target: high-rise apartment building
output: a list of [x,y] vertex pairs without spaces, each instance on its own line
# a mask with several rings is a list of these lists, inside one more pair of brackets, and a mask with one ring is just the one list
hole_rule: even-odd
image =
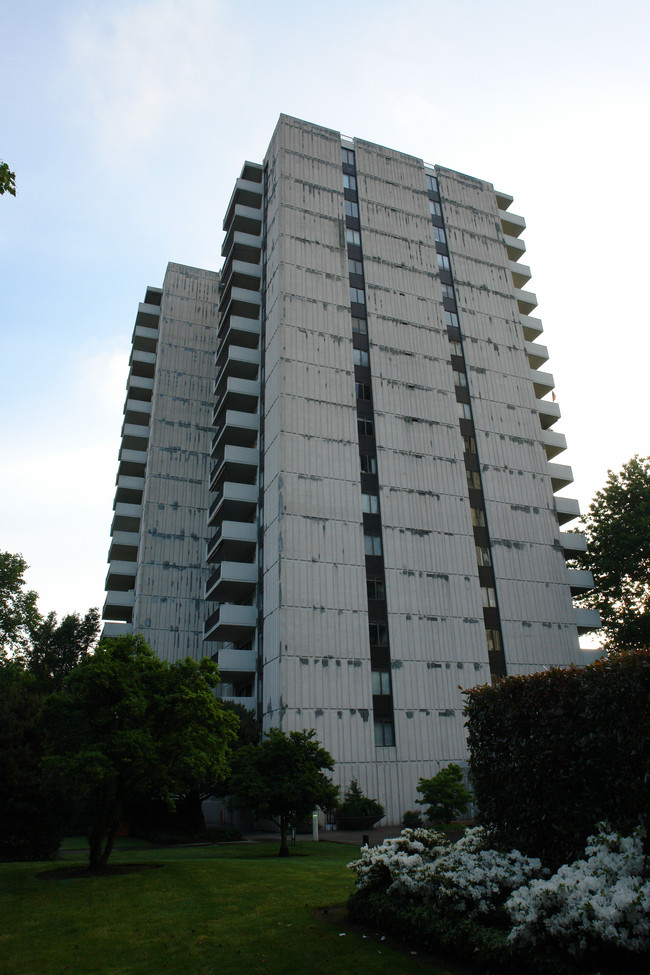
[[385,804],[391,822],[414,804],[417,780],[466,757],[461,690],[496,678],[579,661],[578,633],[597,622],[589,611],[573,609],[572,596],[593,585],[589,573],[567,568],[566,559],[584,547],[584,538],[562,529],[579,514],[577,502],[555,494],[572,482],[571,469],[554,460],[567,444],[552,428],[560,415],[543,345],[521,241],[524,219],[508,211],[512,200],[487,182],[282,115],[263,162],[244,164],[225,216],[221,275],[170,265],[162,292],[150,289],[136,319],[107,586],[107,618],[144,633],[163,657],[212,654],[221,668],[223,693],[256,708],[267,727],[312,728],[334,756],[341,785],[353,778]]

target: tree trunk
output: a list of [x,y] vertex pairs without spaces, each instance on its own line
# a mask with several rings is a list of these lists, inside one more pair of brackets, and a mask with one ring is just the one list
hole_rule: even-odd
[[92,825],[89,837],[90,856],[89,859],[89,868],[91,872],[98,872],[101,868],[102,837],[103,833],[101,822],[97,822]]
[[288,816],[281,816],[280,823],[280,830],[281,840],[280,844],[279,857],[288,857],[290,856],[288,844]]

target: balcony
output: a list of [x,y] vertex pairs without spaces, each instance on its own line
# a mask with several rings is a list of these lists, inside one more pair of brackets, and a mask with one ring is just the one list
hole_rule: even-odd
[[537,299],[534,293],[515,287],[514,291],[520,313],[524,315],[527,315],[537,307]]
[[223,230],[227,233],[232,230],[237,231],[256,236],[261,233],[262,223],[262,212],[260,208],[247,206],[243,204],[235,203],[234,206],[230,206],[223,223]]
[[155,353],[157,347],[158,333],[157,329],[136,325],[132,338],[132,345],[135,350],[151,353]]
[[231,445],[226,445],[215,459],[216,463],[211,472],[211,491],[215,488],[217,481],[221,479],[252,485],[256,481],[258,464],[258,452],[257,448],[240,447]]
[[580,608],[573,608],[574,620],[579,634],[588,633],[601,627],[601,620],[598,611],[594,609]]
[[113,638],[128,635],[132,633],[132,624],[125,622],[105,622],[101,634],[101,638]]
[[555,384],[553,375],[547,372],[536,370],[531,370],[530,377],[533,383],[536,398],[540,399],[555,388]]
[[261,255],[261,237],[236,231],[232,231],[227,237],[228,247],[225,240],[221,253],[227,262],[231,257],[235,260],[241,260],[256,264],[260,263]]
[[559,405],[555,401],[535,399],[535,405],[540,418],[540,423],[543,430],[550,428],[561,416]]
[[221,343],[217,352],[217,360],[222,351],[229,345],[239,346],[257,349],[260,341],[261,327],[259,318],[247,318],[235,315],[229,315],[221,320],[219,328],[219,335],[221,339]]
[[525,345],[525,349],[531,369],[539,369],[546,361],[547,363],[549,357],[547,347],[543,345],[526,341]]
[[118,474],[128,475],[138,477],[143,477],[146,465],[147,455],[145,451],[129,449],[122,446],[119,453],[119,463]]
[[562,525],[580,517],[580,510],[578,500],[561,497],[557,497],[554,499],[558,523]]
[[235,259],[233,258],[227,262],[222,272],[221,281],[222,290],[226,290],[230,284],[234,287],[255,291],[259,291],[261,287],[261,280],[262,270],[259,264]]
[[157,329],[159,325],[160,314],[161,312],[160,305],[156,305],[144,302],[140,302],[139,305],[135,323],[136,327],[141,326]]
[[566,439],[565,435],[549,430],[542,430],[541,439],[545,449],[547,460],[551,460],[567,448]]
[[136,424],[128,423],[124,421],[121,432],[122,440],[122,448],[138,451],[146,452],[148,445],[149,431],[149,427]]
[[236,561],[221,561],[206,582],[205,593],[206,600],[217,601],[221,603],[244,602],[252,598],[258,582],[258,568],[256,564]]
[[221,604],[215,612],[204,623],[204,640],[209,641],[232,642],[244,642],[251,639],[255,632],[257,620],[257,608],[249,605]]
[[532,316],[520,315],[520,323],[522,327],[524,338],[527,342],[533,342],[543,333],[543,326],[541,320]]
[[129,504],[141,505],[144,488],[144,478],[135,476],[118,474],[116,481],[117,488],[116,489],[115,500],[118,502],[125,502]]
[[120,502],[116,502],[114,515],[111,528],[112,537],[116,531],[138,532],[142,513],[142,505]]
[[216,392],[224,378],[231,377],[256,381],[259,373],[260,359],[260,351],[256,348],[244,348],[237,346],[232,345],[220,348],[217,360],[218,373],[214,388]]
[[573,476],[571,467],[553,462],[549,462],[547,466],[551,479],[552,490],[555,493],[573,482]]
[[238,207],[255,211],[260,211],[262,206],[263,198],[263,184],[260,182],[255,182],[241,178],[236,181],[226,213],[223,224],[224,230],[231,225],[235,217],[235,212]]
[[259,428],[259,418],[257,414],[237,411],[229,409],[221,412],[218,425],[212,441],[212,458],[216,457],[225,445],[229,444],[244,447],[254,447],[257,443]]
[[153,378],[144,377],[134,374],[131,370],[127,382],[128,398],[146,401],[150,401],[152,397],[153,385]]
[[532,277],[532,273],[530,269],[527,265],[520,264],[515,261],[510,260],[509,266],[513,282],[515,288],[520,289],[524,287]]
[[144,352],[139,350],[133,349],[130,358],[129,363],[132,374],[149,378],[153,378],[155,370],[156,356],[156,352]]
[[504,234],[515,238],[519,238],[526,227],[525,219],[517,214],[501,211],[500,210],[499,214],[501,225]]
[[102,615],[102,619],[129,622],[132,622],[132,617],[134,602],[134,593],[132,589],[131,591],[111,591],[107,592]]
[[105,582],[105,590],[113,592],[125,592],[134,589],[136,572],[137,572],[137,563],[134,561],[115,560],[110,563]]
[[526,250],[526,246],[523,240],[508,235],[504,235],[504,239],[508,256],[511,261],[518,261],[522,257]]
[[225,519],[245,523],[250,521],[256,515],[259,496],[259,487],[255,484],[247,484],[225,481],[218,489],[209,509],[209,524],[213,525],[221,519]]
[[261,304],[261,292],[234,286],[228,286],[222,294],[219,303],[219,313],[221,317],[230,315],[259,319]]
[[243,522],[231,520],[225,520],[216,527],[215,535],[208,541],[207,550],[207,559],[208,563],[215,561],[217,555],[222,559],[241,562],[250,562],[254,559],[257,542],[258,529],[256,522]]
[[131,398],[127,396],[124,408],[125,423],[143,426],[148,426],[152,408],[151,402]]
[[213,415],[213,425],[218,427],[220,414],[225,410],[230,409],[245,413],[256,414],[258,409],[260,390],[260,383],[256,380],[247,380],[231,377],[220,381],[214,390],[217,402]]
[[577,596],[594,588],[594,582],[592,573],[588,570],[574,569],[566,569],[567,577],[570,587],[572,596]]
[[502,211],[506,211],[512,203],[514,201],[514,197],[512,195],[499,191],[495,190],[495,195],[497,203],[498,208]]
[[132,562],[136,562],[140,538],[140,534],[136,532],[118,531],[112,535],[110,545],[108,557],[108,561],[121,560]]
[[220,649],[213,658],[217,664],[221,678],[224,683],[238,684],[251,683],[256,673],[257,662],[256,653],[252,650]]
[[563,532],[559,532],[560,542],[565,558],[570,559],[576,557],[577,555],[586,553],[587,549],[587,545],[585,536],[578,532]]

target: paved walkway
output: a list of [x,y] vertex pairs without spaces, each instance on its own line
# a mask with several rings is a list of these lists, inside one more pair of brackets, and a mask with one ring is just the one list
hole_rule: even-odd
[[[364,831],[319,830],[319,841],[341,843],[360,848],[365,841],[364,836],[368,837],[369,846],[375,846],[381,844],[385,839],[394,837],[400,834],[402,826],[386,826]],[[279,832],[251,832],[245,834],[246,841],[279,841]],[[299,833],[296,837],[296,842],[312,842],[312,833]]]

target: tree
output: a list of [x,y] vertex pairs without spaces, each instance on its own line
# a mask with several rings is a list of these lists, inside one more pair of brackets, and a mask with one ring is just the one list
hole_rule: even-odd
[[439,825],[450,822],[454,817],[466,811],[468,804],[473,794],[464,787],[462,770],[457,764],[451,763],[430,779],[420,778],[417,788],[424,798],[416,800],[418,804],[430,806],[426,811],[426,818],[434,825]]
[[312,813],[315,807],[326,809],[336,805],[338,790],[322,770],[333,771],[334,759],[317,741],[313,730],[286,734],[274,727],[259,745],[249,745],[240,751],[233,762],[232,788],[234,797],[239,805],[253,811],[257,817],[273,820],[280,829],[280,857],[289,857],[288,828]]
[[105,869],[127,799],[155,794],[167,799],[197,778],[226,773],[228,742],[235,737],[235,720],[224,712],[212,694],[219,675],[209,660],[199,664],[188,660],[172,666],[158,659],[141,635],[101,640],[95,653],[81,662],[64,680],[61,689],[47,698],[42,714],[45,737],[46,765],[51,775],[68,790],[87,799],[90,821],[90,870],[97,871]]
[[33,591],[25,589],[24,573],[29,567],[21,555],[2,551],[0,555],[0,655],[5,656],[9,653],[24,651],[29,645],[30,635],[42,620],[37,608],[37,594]]
[[15,179],[15,173],[10,170],[8,164],[0,161],[0,195],[2,195],[6,192],[15,197],[16,196]]
[[83,618],[77,613],[67,615],[58,623],[56,614],[52,612],[32,629],[30,640],[22,655],[27,670],[34,675],[40,686],[52,689],[59,687],[66,676],[89,655],[99,634],[100,618],[97,608],[91,608]]
[[595,589],[581,597],[582,605],[597,609],[601,616],[605,648],[612,650],[650,648],[650,457],[635,456],[616,474],[610,471],[604,488],[596,494],[584,520],[584,531],[587,542],[587,552],[575,560],[580,567],[590,569],[594,577]]

